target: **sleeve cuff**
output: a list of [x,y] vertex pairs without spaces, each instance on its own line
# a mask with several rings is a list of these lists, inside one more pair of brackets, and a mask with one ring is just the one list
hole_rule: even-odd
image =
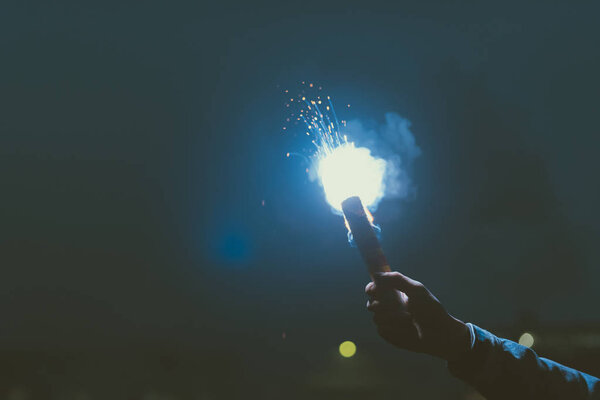
[[497,344],[498,338],[489,332],[470,323],[467,323],[471,336],[471,348],[467,351],[459,358],[448,363],[448,369],[454,376],[467,382],[482,381],[486,381],[496,373],[497,365],[494,359],[494,353],[493,349]]
[[466,323],[466,324],[469,329],[470,337],[471,341],[470,350],[473,350],[475,343],[476,338],[475,336],[474,327],[472,323]]

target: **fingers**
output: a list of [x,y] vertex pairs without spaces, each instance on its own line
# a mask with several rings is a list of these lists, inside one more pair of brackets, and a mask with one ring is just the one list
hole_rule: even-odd
[[375,312],[373,315],[373,319],[374,323],[378,326],[391,326],[399,328],[405,328],[409,327],[413,325],[413,321],[411,316],[405,313],[400,312],[388,311],[381,312]]
[[412,315],[407,312],[396,302],[391,302],[378,299],[376,293],[377,288],[375,284],[371,282],[366,286],[365,291],[371,297],[367,302],[367,309],[373,313],[373,320],[377,328],[379,335],[387,341],[401,348],[418,351],[419,339],[418,329],[415,324]]
[[414,339],[419,337],[419,329],[414,320],[412,315],[404,311],[384,309],[377,309],[377,311],[373,312],[373,321],[380,332],[394,333],[398,338],[406,341],[409,337]]
[[412,317],[408,312],[404,311],[395,304],[386,303],[371,299],[367,303],[367,309],[373,313],[373,320],[378,325],[392,325],[396,326],[405,325],[412,325]]
[[386,312],[405,313],[403,306],[403,304],[399,304],[398,302],[382,301],[376,298],[370,298],[367,302],[367,309],[372,312]]
[[390,311],[396,308],[388,303],[383,303],[378,300],[370,299],[367,302],[367,310],[373,312],[377,312]]
[[407,294],[409,297],[422,295],[428,293],[428,291],[423,284],[408,277],[398,272],[386,272],[380,273],[374,275],[375,282],[372,289],[367,285],[367,294],[374,289],[377,285],[383,287],[391,287]]
[[366,286],[365,289],[365,293],[371,298],[375,298],[379,296],[382,291],[384,292],[388,292],[393,288],[389,285],[382,284],[380,283],[378,287],[377,284],[373,282],[369,282]]
[[409,326],[402,328],[396,326],[382,325],[378,325],[377,328],[379,335],[387,341],[399,347],[413,351],[422,351],[419,339],[418,331],[416,330],[414,326]]

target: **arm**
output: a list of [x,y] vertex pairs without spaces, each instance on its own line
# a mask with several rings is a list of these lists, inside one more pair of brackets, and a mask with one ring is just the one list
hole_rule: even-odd
[[[499,338],[488,332],[471,324],[466,324],[447,313],[439,301],[422,284],[396,272],[379,274],[374,281],[367,285],[366,291],[370,298],[367,308],[374,313],[374,320],[381,336],[395,346],[412,351],[426,353],[446,360],[451,373],[474,387],[489,400],[500,399],[581,399],[600,398],[600,380],[591,376],[540,357],[532,350],[511,341]],[[401,304],[387,302],[381,294],[391,290],[401,291]]]
[[600,397],[600,382],[597,378],[538,356],[533,350],[506,339],[500,338],[472,324],[468,324],[472,330],[473,338],[473,346],[462,358],[448,363],[448,368],[453,375],[465,381],[475,388],[489,399],[521,398],[526,399],[542,398],[547,399],[587,399],[593,396]]

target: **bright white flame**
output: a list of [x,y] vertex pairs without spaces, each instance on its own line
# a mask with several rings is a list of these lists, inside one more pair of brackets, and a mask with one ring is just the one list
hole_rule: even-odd
[[359,196],[366,207],[375,206],[384,194],[384,177],[386,166],[386,161],[372,156],[370,150],[366,148],[356,148],[353,143],[345,143],[319,156],[317,167],[318,175],[323,186],[327,200],[334,209],[341,211],[341,203],[346,199],[352,196]]

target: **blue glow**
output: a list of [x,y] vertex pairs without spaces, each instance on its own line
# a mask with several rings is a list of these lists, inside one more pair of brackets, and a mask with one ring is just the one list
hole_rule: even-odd
[[225,261],[232,262],[241,262],[247,260],[250,252],[249,243],[246,237],[238,232],[230,232],[222,236],[218,244],[218,250],[221,256]]

